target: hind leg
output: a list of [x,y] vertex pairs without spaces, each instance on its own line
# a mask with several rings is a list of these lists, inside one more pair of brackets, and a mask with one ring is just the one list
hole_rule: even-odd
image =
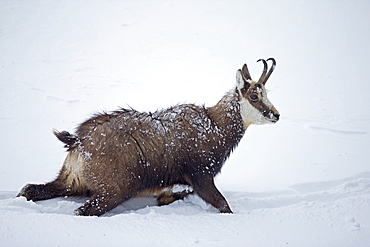
[[116,193],[111,190],[107,190],[110,192],[101,192],[93,194],[89,200],[83,205],[75,210],[75,214],[77,215],[84,216],[99,216],[114,208],[123,202],[132,197],[130,196],[124,196],[123,197],[121,193]]
[[28,184],[22,188],[17,197],[23,196],[27,198],[27,200],[29,200],[36,201],[49,199],[57,197],[62,196],[65,194],[65,188],[58,181],[54,181],[46,184]]
[[58,177],[54,181],[44,184],[28,184],[22,188],[17,196],[23,196],[27,198],[27,200],[31,200],[35,201],[49,199],[62,196],[81,196],[89,194],[89,191],[85,185],[84,181],[81,174],[82,173],[83,159],[78,153],[74,152],[70,152],[67,157],[62,168],[59,173]]
[[182,200],[187,196],[190,194],[193,194],[193,192],[188,190],[184,190],[180,192],[174,192],[171,190],[165,190],[157,196],[157,200],[158,206],[168,205],[169,204],[177,200]]

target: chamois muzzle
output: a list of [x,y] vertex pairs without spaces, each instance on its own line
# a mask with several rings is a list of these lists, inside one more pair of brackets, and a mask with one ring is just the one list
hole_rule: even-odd
[[275,120],[272,120],[272,122],[276,122],[279,121],[280,115],[279,113],[276,113],[272,115],[275,117]]

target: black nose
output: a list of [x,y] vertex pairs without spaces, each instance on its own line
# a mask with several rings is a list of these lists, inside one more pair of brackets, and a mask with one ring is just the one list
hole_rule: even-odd
[[281,114],[276,113],[275,115],[274,113],[274,116],[278,122],[280,115]]

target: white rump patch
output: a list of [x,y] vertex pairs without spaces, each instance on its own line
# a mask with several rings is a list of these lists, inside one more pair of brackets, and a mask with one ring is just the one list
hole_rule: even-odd
[[66,180],[67,185],[71,185],[74,184],[78,187],[83,186],[83,176],[83,171],[85,160],[83,156],[78,152],[70,152],[67,157],[64,163],[65,171],[65,172],[67,176],[67,182]]

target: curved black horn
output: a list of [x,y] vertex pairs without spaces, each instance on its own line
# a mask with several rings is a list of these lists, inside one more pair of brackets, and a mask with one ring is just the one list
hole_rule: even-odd
[[265,75],[266,77],[267,67],[268,67],[267,63],[264,59],[261,59],[257,60],[257,62],[262,61],[264,64],[264,68],[261,76],[258,82],[259,83],[260,83],[264,84],[265,82]]
[[270,58],[265,61],[267,61],[271,60],[272,62],[272,66],[271,66],[269,71],[265,77],[263,84],[267,84],[266,83],[274,69],[275,69],[276,63],[275,59],[274,58]]

